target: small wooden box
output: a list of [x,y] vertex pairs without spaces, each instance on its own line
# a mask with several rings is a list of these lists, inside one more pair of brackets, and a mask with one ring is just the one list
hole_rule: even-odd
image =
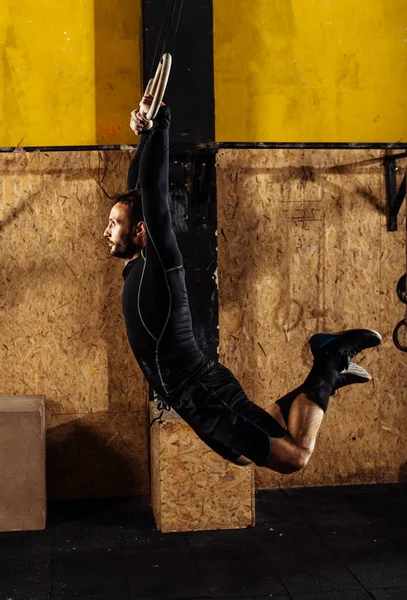
[[[194,431],[172,410],[163,414],[162,422],[156,421],[150,430],[151,470],[151,487],[152,505],[157,529],[163,532],[172,532],[247,528],[255,524],[255,498],[254,469],[252,465],[244,467],[238,466],[220,457],[198,438]],[[157,407],[157,402],[150,402],[150,421],[159,416],[160,412]]]
[[0,471],[1,475],[0,496],[0,531],[41,530],[45,528],[46,520],[45,445],[45,396],[34,396],[0,396]]

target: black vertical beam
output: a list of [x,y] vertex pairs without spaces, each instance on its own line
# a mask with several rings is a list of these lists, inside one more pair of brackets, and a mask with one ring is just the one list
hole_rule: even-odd
[[[214,114],[213,37],[213,23],[212,0],[184,0],[176,39],[170,39],[164,51],[171,50],[174,41],[172,70],[164,100],[170,107],[172,115],[170,162],[170,203],[173,225],[184,261],[195,336],[201,349],[212,358],[216,358],[218,349],[218,296],[217,292],[216,181],[215,164],[216,150],[201,149],[200,144],[214,140],[215,123]],[[143,0],[143,77],[145,86],[151,75],[152,61],[156,48],[161,26],[173,4],[173,0]]]
[[216,273],[217,269],[216,203],[215,153],[207,153],[196,148],[185,152],[174,148],[170,164],[170,203],[173,226],[184,261],[194,333],[200,348],[213,359],[217,358],[219,338],[218,325],[218,294]]
[[[215,126],[214,111],[214,78],[213,55],[213,19],[212,0],[184,0],[183,6],[173,52],[173,66],[164,100],[171,106],[173,128],[172,126],[171,143],[198,144],[214,139]],[[143,0],[143,77],[145,87],[150,77],[152,62],[156,48],[162,22],[174,0]],[[171,48],[173,40],[169,40],[169,44]]]

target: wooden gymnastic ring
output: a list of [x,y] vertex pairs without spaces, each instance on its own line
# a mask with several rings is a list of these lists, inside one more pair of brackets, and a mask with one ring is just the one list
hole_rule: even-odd
[[148,112],[146,118],[150,120],[154,119],[160,107],[167,85],[172,63],[172,58],[169,53],[165,53],[162,58],[157,68],[155,76],[153,80],[150,80],[147,86],[145,94],[149,94],[153,96],[153,100]]

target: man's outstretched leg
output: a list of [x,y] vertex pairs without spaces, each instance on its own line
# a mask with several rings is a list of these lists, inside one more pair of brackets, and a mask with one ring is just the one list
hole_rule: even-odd
[[269,462],[264,466],[280,473],[286,474],[293,473],[300,470],[306,466],[313,452],[318,432],[322,423],[324,412],[322,408],[307,398],[306,394],[300,393],[294,400],[292,404],[289,416],[287,429],[288,433],[286,437],[272,439],[272,451]]
[[314,449],[317,435],[328,405],[329,398],[338,388],[361,379],[368,380],[368,373],[357,366],[347,375],[351,358],[364,349],[376,346],[381,343],[381,336],[376,331],[358,329],[336,334],[318,334],[312,337],[310,341],[311,350],[314,356],[314,363],[310,373],[302,386],[285,397],[281,406],[275,405],[268,411],[281,426],[287,425],[287,436],[279,438],[271,438],[272,444],[272,451],[270,459],[265,466],[281,473],[292,473],[301,469],[308,463]]
[[[314,449],[317,435],[323,419],[324,411],[307,398],[303,391],[305,386],[301,385],[278,400],[270,407],[265,410],[283,427],[287,429],[294,441],[296,462],[297,469],[307,463]],[[371,378],[370,374],[363,368],[356,364],[350,363],[349,368],[339,373],[331,393],[331,397],[340,388],[355,384],[367,383]],[[277,456],[280,454],[277,449]],[[276,442],[274,446],[276,451]]]
[[[286,428],[288,427],[289,414],[294,401],[303,391],[303,384],[291,391],[271,405],[271,406],[265,410],[276,419],[280,425]],[[333,387],[331,395],[332,397],[338,389],[349,386],[349,385],[366,383],[371,380],[371,376],[364,368],[357,364],[351,362],[348,368],[339,373],[338,377]]]

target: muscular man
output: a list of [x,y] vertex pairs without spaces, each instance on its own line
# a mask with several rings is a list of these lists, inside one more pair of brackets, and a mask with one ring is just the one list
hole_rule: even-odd
[[118,196],[110,213],[108,225],[104,233],[112,255],[127,260],[124,270],[123,310],[129,343],[146,378],[166,407],[172,407],[195,431],[200,438],[217,453],[229,460],[242,465],[252,462],[282,473],[292,473],[304,467],[312,454],[318,432],[331,395],[341,386],[369,381],[370,377],[365,370],[350,362],[352,357],[364,349],[379,345],[382,339],[377,332],[367,329],[358,329],[337,333],[322,333],[311,336],[310,345],[314,360],[310,373],[302,385],[279,400],[267,411],[250,401],[234,376],[227,368],[205,356],[198,347],[194,338],[182,259],[172,227],[168,201],[169,192],[168,181],[170,109],[162,105],[153,123],[145,118],[150,102],[150,98],[143,98],[139,112],[132,111],[131,128],[142,136],[129,171],[128,180],[129,193]]

